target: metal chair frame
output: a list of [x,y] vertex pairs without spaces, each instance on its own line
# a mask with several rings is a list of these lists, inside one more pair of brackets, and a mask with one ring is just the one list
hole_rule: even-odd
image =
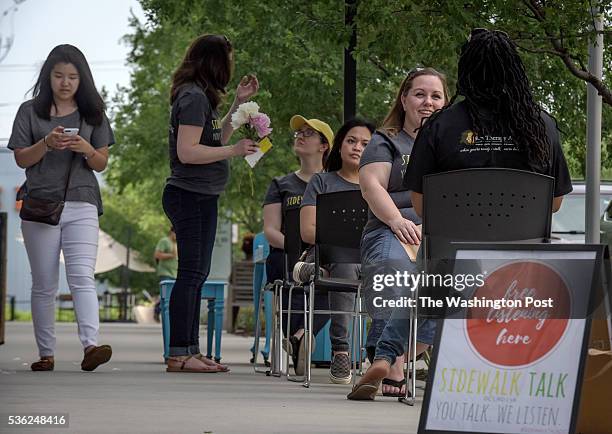
[[[362,337],[361,280],[351,282],[351,288],[338,289],[343,292],[352,292],[356,294],[353,311],[321,310],[314,309],[315,304],[315,294],[322,281],[319,271],[322,263],[360,263],[360,243],[362,232],[368,217],[368,207],[359,190],[329,193],[319,194],[316,200],[315,259],[315,271],[314,278],[306,288],[309,298],[307,326],[305,330],[306,347],[305,354],[305,376],[303,386],[309,388],[311,383],[311,363],[312,359],[310,345],[315,313],[324,314],[350,314],[352,318],[351,355],[353,384],[355,383],[357,363],[361,362],[362,348]],[[333,284],[334,278],[325,278],[326,285]],[[358,344],[355,343],[356,334]],[[326,290],[326,296],[330,290]]]

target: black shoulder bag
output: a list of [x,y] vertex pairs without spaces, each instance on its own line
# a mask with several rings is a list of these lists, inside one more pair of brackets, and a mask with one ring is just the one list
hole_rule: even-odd
[[68,169],[67,178],[63,199],[59,201],[35,198],[26,193],[25,197],[23,198],[22,205],[20,212],[20,218],[25,221],[30,221],[42,223],[54,226],[58,225],[63,210],[72,173],[72,165],[73,165],[76,153],[73,153]]

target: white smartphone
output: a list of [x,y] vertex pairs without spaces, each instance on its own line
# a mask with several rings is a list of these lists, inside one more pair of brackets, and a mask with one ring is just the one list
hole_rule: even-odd
[[78,134],[79,130],[79,128],[64,128],[63,133],[64,134],[70,136],[74,136]]

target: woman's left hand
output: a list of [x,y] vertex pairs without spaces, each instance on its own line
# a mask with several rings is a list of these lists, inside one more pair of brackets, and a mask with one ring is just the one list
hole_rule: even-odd
[[72,150],[70,151],[81,153],[87,156],[89,156],[95,152],[95,148],[92,145],[79,135],[75,135],[64,141],[66,148]]
[[247,101],[257,93],[259,88],[259,83],[255,75],[250,74],[243,77],[240,82],[236,90],[236,98],[240,104]]

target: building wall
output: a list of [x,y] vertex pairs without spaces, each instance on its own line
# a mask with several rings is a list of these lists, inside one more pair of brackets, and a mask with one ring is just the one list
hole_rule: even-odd
[[[0,145],[0,211],[7,212],[8,216],[7,241],[7,296],[16,296],[17,310],[30,311],[31,273],[20,227],[21,222],[15,204],[16,189],[25,181],[25,171],[16,165],[12,152]],[[61,292],[68,292],[63,263],[60,263],[60,281],[59,286]]]

